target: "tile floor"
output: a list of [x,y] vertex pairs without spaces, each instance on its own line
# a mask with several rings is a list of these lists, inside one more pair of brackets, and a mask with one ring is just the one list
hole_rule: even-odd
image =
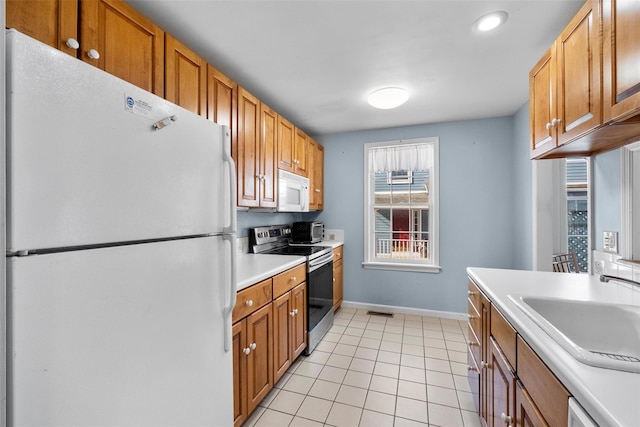
[[310,356],[300,356],[245,423],[245,427],[321,426],[354,427],[360,426],[373,427],[449,426],[476,427],[481,425],[475,410],[467,379],[466,322],[441,318],[396,314],[391,318],[369,314],[364,310],[343,307],[336,315],[333,327]]

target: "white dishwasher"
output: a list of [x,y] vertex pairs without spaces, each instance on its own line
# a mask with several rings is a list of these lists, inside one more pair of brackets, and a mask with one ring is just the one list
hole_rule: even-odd
[[568,427],[598,427],[598,426],[587,413],[573,397],[569,397],[569,404]]

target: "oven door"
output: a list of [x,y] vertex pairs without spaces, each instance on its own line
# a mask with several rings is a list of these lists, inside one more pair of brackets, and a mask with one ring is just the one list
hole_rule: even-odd
[[332,309],[333,305],[333,261],[331,261],[308,273],[307,287],[308,303],[307,309],[308,321],[308,329],[310,333]]

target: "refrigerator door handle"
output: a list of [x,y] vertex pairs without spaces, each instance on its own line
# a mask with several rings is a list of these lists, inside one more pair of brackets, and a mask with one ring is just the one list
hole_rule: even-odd
[[230,198],[229,209],[230,221],[229,226],[223,229],[223,233],[228,234],[236,233],[237,229],[236,204],[237,204],[236,195],[236,171],[235,164],[231,155],[231,139],[229,127],[223,125],[223,156],[224,162],[228,164],[229,184],[229,194]]
[[234,234],[226,234],[222,236],[223,240],[229,241],[230,245],[230,279],[228,282],[228,304],[224,306],[223,310],[224,324],[224,346],[225,352],[230,352],[232,345],[232,311],[235,306],[237,293],[236,290],[237,285],[236,254],[237,254],[236,237]]

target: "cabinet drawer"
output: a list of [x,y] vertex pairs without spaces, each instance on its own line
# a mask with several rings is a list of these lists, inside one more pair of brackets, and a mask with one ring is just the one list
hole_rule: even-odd
[[475,283],[470,279],[468,281],[468,297],[469,301],[475,308],[478,313],[482,312],[481,311],[481,292]]
[[568,417],[568,403],[569,393],[542,361],[519,335],[517,339],[518,363],[518,376],[524,387],[548,424],[552,426],[561,425],[566,425]]
[[515,372],[516,369],[516,332],[511,325],[507,322],[499,311],[492,305],[491,308],[491,325],[490,329],[491,333],[507,360]]
[[276,298],[290,290],[297,285],[305,281],[306,279],[306,264],[302,264],[273,277],[273,297]]
[[339,247],[333,249],[334,258],[334,262],[340,259],[342,259],[343,255],[343,246],[339,246]]
[[232,313],[232,321],[235,322],[251,314],[267,303],[271,302],[272,298],[272,279],[268,279],[263,281],[242,290],[237,295],[237,301]]
[[479,337],[473,329],[469,323],[468,332],[468,346],[469,352],[478,363],[482,360],[481,349],[480,340],[479,342]]

